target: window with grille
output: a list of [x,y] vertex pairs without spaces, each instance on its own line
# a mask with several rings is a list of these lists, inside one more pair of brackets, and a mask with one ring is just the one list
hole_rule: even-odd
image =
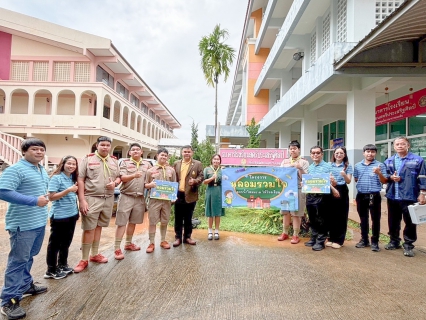
[[90,82],[90,63],[82,62],[77,62],[75,63],[74,74],[74,82]]
[[55,62],[54,65],[54,81],[61,82],[70,82],[70,71],[71,63],[69,62]]
[[142,103],[141,107],[142,105],[142,111],[146,114],[148,114],[148,107]]
[[315,32],[311,35],[310,44],[310,62],[312,66],[315,63],[316,59],[316,32]]
[[130,100],[131,104],[137,107],[138,107],[138,103],[139,101],[137,97],[132,94],[130,96]]
[[124,87],[121,83],[117,82],[116,88],[116,92],[124,98],[128,100],[129,98],[129,93],[128,89]]
[[106,86],[107,84],[110,88],[114,89],[114,77],[112,76],[106,71],[101,67],[98,64],[96,72],[96,82],[103,82]]
[[347,34],[346,30],[347,20],[347,0],[338,0],[337,7],[337,42],[346,42]]
[[324,19],[323,21],[323,25],[322,29],[323,33],[322,40],[322,52],[324,52],[329,48],[330,44],[330,13],[328,13]]
[[40,81],[47,82],[48,80],[48,76],[49,62],[40,62],[36,61],[33,65],[33,81]]
[[389,15],[402,4],[405,0],[390,0],[386,1],[376,1],[375,12],[376,10],[375,16],[376,26],[380,23]]
[[103,117],[109,119],[110,117],[110,107],[105,105],[104,106],[103,113]]
[[149,116],[153,119],[155,119],[155,113],[151,110],[149,110]]
[[11,80],[18,81],[28,81],[29,79],[29,62],[23,61],[13,61],[12,64],[12,73]]

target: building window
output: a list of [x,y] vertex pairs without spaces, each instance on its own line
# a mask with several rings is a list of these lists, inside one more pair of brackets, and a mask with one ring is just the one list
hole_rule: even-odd
[[53,80],[57,82],[70,82],[70,71],[71,63],[69,62],[55,62],[54,65],[54,73]]
[[104,106],[103,113],[103,117],[109,119],[110,119],[110,107],[105,105]]
[[82,62],[77,62],[75,63],[74,72],[74,82],[90,82],[90,63]]
[[404,119],[402,120],[390,123],[390,137],[391,139],[395,138],[399,136],[405,136],[406,134],[406,119]]
[[141,106],[143,112],[148,115],[148,107],[142,103]]
[[48,81],[48,77],[49,63],[47,62],[40,62],[36,61],[33,65],[33,81],[39,81],[46,82]]
[[383,125],[376,126],[375,131],[375,140],[378,141],[384,140],[388,139],[388,128],[387,124],[381,124]]
[[416,137],[418,138],[413,138],[409,139],[410,143],[410,150],[411,152],[420,156],[426,159],[426,137]]
[[417,135],[421,134],[426,133],[426,113],[412,117],[408,118],[408,131],[409,131],[408,135]]
[[317,37],[316,36],[316,32],[315,32],[311,35],[310,44],[310,62],[312,66],[315,63],[316,59],[316,41]]
[[330,13],[328,13],[324,19],[323,21],[323,25],[322,32],[323,32],[322,39],[322,52],[325,52],[330,46]]
[[97,66],[96,75],[96,82],[101,82],[113,89],[114,89],[114,77],[112,76],[100,66]]
[[159,116],[155,116],[157,117],[155,118],[157,123],[160,123],[161,121]]
[[130,102],[132,105],[137,107],[138,109],[139,107],[139,99],[135,96],[132,94],[130,96]]
[[23,61],[13,61],[12,64],[12,73],[11,80],[18,81],[28,81],[29,79],[29,62]]
[[346,42],[347,36],[346,28],[347,20],[347,0],[338,0],[337,7],[337,42]]
[[329,132],[329,126],[328,124],[324,126],[323,127],[323,149],[329,149],[329,143],[330,139]]
[[376,160],[377,160],[383,163],[388,157],[388,143],[384,143],[380,144],[376,144],[377,149]]
[[116,92],[121,96],[127,100],[129,99],[129,93],[128,89],[123,86],[120,82],[117,82],[116,88]]
[[149,116],[153,119],[155,119],[155,113],[151,110],[149,110]]
[[388,0],[386,1],[376,1],[375,12],[375,17],[376,25],[380,24],[383,20],[402,4],[405,0]]

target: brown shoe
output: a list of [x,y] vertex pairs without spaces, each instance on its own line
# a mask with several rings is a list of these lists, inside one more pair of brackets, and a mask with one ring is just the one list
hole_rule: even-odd
[[181,239],[176,239],[173,243],[173,247],[177,247],[181,245],[182,242]]
[[151,242],[146,250],[146,253],[152,253],[154,251],[155,247],[156,246],[152,243]]
[[183,242],[190,245],[196,245],[196,241],[195,241],[190,238],[186,238]]
[[168,242],[167,241],[163,241],[160,243],[160,247],[164,248],[165,249],[170,249],[170,246]]

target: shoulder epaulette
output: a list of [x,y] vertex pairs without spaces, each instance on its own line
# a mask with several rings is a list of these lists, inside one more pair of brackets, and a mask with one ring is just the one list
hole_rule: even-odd
[[125,162],[129,162],[131,160],[127,158],[126,158],[121,161]]
[[91,154],[87,154],[86,157],[94,156],[96,154],[94,153],[89,153]]
[[113,155],[110,156],[110,157],[116,160],[118,160],[117,157],[116,157]]

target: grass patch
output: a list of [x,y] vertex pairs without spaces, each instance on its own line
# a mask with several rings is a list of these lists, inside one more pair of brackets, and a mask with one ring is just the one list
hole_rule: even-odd
[[[348,220],[348,227],[352,229],[361,230],[360,223],[357,222],[353,220]],[[386,243],[390,242],[390,238],[389,236],[382,233],[380,233],[379,240],[379,242]],[[372,230],[370,227],[369,232],[370,237],[372,234]]]

